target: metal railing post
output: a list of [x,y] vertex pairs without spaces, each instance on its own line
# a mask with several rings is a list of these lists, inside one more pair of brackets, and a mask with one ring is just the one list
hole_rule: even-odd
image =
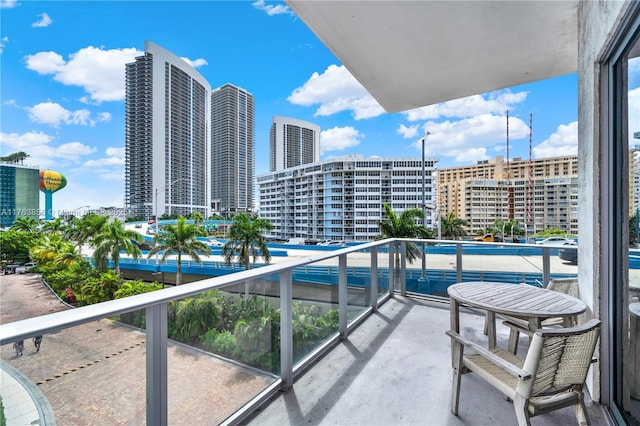
[[377,247],[372,247],[370,252],[371,274],[371,285],[369,290],[370,292],[370,305],[373,311],[376,312],[378,307],[378,296],[377,298],[378,290],[378,285],[377,256],[378,254]]
[[548,247],[543,247],[542,251],[543,261],[543,288],[547,287],[550,280],[550,248]]
[[146,421],[148,425],[168,426],[168,418],[167,349],[167,304],[163,303],[146,308],[146,397],[147,401],[146,412],[147,417]]
[[342,340],[347,339],[347,327],[348,323],[347,312],[347,256],[345,254],[339,256],[338,292],[339,322],[339,333]]
[[395,288],[395,259],[396,245],[396,241],[392,241],[394,242],[389,243],[389,266],[388,271],[389,278],[388,276],[389,282],[389,292],[392,297],[394,296]]
[[456,247],[456,264],[457,282],[462,282],[462,244],[457,242]]
[[407,246],[406,248],[407,242],[405,241],[401,241],[400,246],[401,254],[400,277],[400,292],[402,296],[406,296],[406,260]]
[[282,388],[286,391],[293,385],[293,339],[292,316],[292,277],[291,268],[285,271],[280,272],[280,304],[281,316],[280,320],[281,360],[281,368]]

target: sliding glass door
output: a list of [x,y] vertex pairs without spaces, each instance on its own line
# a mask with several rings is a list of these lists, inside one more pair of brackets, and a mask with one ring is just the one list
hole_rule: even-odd
[[604,281],[602,289],[603,316],[607,325],[603,342],[605,364],[601,364],[604,379],[605,399],[609,401],[612,413],[620,423],[638,424],[640,420],[640,252],[640,224],[639,220],[640,200],[640,7],[632,6],[625,26],[616,41],[617,45],[603,69],[604,81],[603,110],[606,114],[602,137],[603,168],[602,196],[607,219],[602,229]]

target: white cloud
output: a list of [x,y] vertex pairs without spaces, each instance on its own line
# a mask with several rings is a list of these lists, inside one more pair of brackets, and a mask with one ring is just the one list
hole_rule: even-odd
[[65,62],[62,56],[54,52],[48,51],[50,52],[40,52],[34,55],[30,55],[26,57],[27,68],[35,71],[41,74],[55,74],[61,72],[64,68]]
[[0,133],[0,145],[2,148],[2,152],[10,152],[25,151],[29,156],[29,163],[43,168],[52,167],[60,167],[79,163],[82,157],[96,152],[96,148],[90,147],[79,142],[71,142],[62,144],[54,147],[48,144],[54,140],[53,136],[40,132],[28,132],[23,134],[11,133],[12,134]]
[[[0,133],[0,146],[8,147],[8,148],[20,151],[26,151],[28,148],[46,144],[53,140],[53,137],[42,132],[28,132],[23,134],[13,133]],[[7,152],[4,148],[2,152]]]
[[5,36],[0,39],[0,54],[3,52],[7,42],[9,41],[9,38],[6,36]]
[[321,74],[313,73],[309,80],[299,87],[286,99],[293,104],[305,106],[320,104],[314,115],[319,116],[327,116],[346,111],[351,111],[355,120],[376,117],[386,112],[344,66],[331,65]]
[[120,157],[124,162],[125,152],[125,148],[123,147],[120,148],[108,147],[105,151],[106,154],[111,157]]
[[102,112],[98,114],[97,122],[103,123],[107,123],[111,121],[112,116],[111,113],[107,112]]
[[92,153],[96,152],[96,148],[89,147],[79,142],[70,142],[68,143],[62,144],[55,148],[57,157],[63,159],[70,160],[76,162],[80,160],[82,156],[88,155]]
[[90,112],[85,109],[78,110],[72,112],[67,110],[59,104],[51,102],[43,102],[30,108],[26,108],[32,121],[37,123],[46,124],[56,127],[63,123],[68,124],[73,124],[86,125],[90,123],[89,120]]
[[187,63],[192,67],[197,69],[198,68],[205,65],[209,65],[208,64],[206,60],[201,58],[194,60],[184,57],[180,58]]
[[105,101],[122,101],[125,96],[125,64],[134,61],[136,56],[140,56],[144,53],[134,48],[104,50],[100,48],[89,46],[69,55],[69,60],[65,61],[61,55],[55,52],[40,52],[26,57],[27,68],[42,74],[53,74],[53,79],[66,85],[73,85],[82,87],[89,95],[91,100],[99,103]]
[[0,9],[7,9],[16,7],[18,4],[17,0],[0,0]]
[[[452,158],[459,162],[472,162],[487,159],[487,150],[491,147],[499,149],[506,144],[506,117],[501,115],[484,114],[455,121],[433,122],[427,122],[424,127],[430,132],[425,145],[425,155],[439,157],[447,157]],[[529,133],[529,127],[525,122],[516,117],[509,117],[509,137],[511,142],[527,137]],[[417,151],[421,151],[422,143],[420,138],[412,144]]]
[[258,0],[251,4],[255,8],[259,10],[264,11],[267,15],[272,16],[282,14],[293,14],[290,8],[284,4],[270,5],[266,4],[265,0]]
[[47,13],[43,13],[39,15],[38,16],[39,20],[33,23],[32,22],[32,27],[36,28],[41,27],[48,27],[53,22],[52,20]]
[[524,101],[529,93],[525,92],[511,93],[509,90],[501,90],[482,95],[474,95],[441,103],[410,110],[403,113],[408,121],[414,121],[430,119],[436,119],[442,117],[470,117],[483,114],[505,114],[507,110],[512,109],[514,104],[520,103]]
[[578,155],[578,122],[575,121],[566,125],[559,125],[556,131],[545,140],[533,148],[533,154],[535,158],[542,158],[560,156]]
[[95,160],[89,160],[83,163],[83,167],[91,167],[114,166],[124,166],[125,162],[124,158],[111,157],[108,157]]
[[123,148],[108,147],[105,151],[106,157],[94,160],[89,160],[83,163],[83,167],[89,168],[102,167],[115,167],[122,168],[125,163],[125,149]]
[[463,163],[476,163],[480,161],[489,159],[486,148],[474,148],[467,150],[462,150],[455,153],[455,161]]
[[418,133],[419,126],[415,125],[407,126],[403,124],[402,124],[397,128],[397,133],[401,135],[406,139],[415,137]]
[[341,151],[348,148],[356,146],[359,144],[364,135],[360,134],[356,129],[350,126],[344,127],[336,127],[322,131],[320,137],[320,143],[321,153],[325,153],[331,151]]

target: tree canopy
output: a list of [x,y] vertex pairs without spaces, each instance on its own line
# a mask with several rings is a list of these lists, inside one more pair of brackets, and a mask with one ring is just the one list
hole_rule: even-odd
[[271,230],[273,226],[269,220],[254,217],[250,217],[244,213],[240,213],[235,216],[227,234],[228,242],[223,246],[222,253],[227,264],[231,264],[234,258],[237,257],[239,263],[243,263],[246,270],[250,269],[251,256],[254,263],[259,256],[263,258],[266,264],[270,264],[271,255],[267,247],[265,238],[263,234]]
[[23,161],[27,158],[31,156],[26,153],[21,151],[19,152],[13,153],[6,156],[0,157],[0,161],[3,161],[11,163],[18,163],[23,164]]
[[168,256],[173,255],[177,256],[176,285],[180,285],[182,281],[181,259],[183,254],[188,255],[195,261],[200,263],[201,261],[199,254],[202,253],[208,255],[210,250],[206,243],[197,239],[197,237],[206,235],[203,228],[195,223],[191,224],[187,223],[186,218],[181,216],[177,218],[175,224],[168,224],[163,226],[162,230],[158,230],[154,237],[156,244],[149,252],[148,257],[149,258],[158,253],[162,252],[162,261],[166,260]]
[[[428,229],[421,223],[424,219],[423,211],[416,208],[404,210],[398,217],[389,204],[385,202],[383,206],[384,210],[384,220],[378,223],[381,233],[378,239],[395,238],[419,238],[424,239],[433,238],[432,231]],[[422,254],[416,245],[412,243],[406,243],[406,256],[408,261],[411,262],[417,258],[421,258]]]

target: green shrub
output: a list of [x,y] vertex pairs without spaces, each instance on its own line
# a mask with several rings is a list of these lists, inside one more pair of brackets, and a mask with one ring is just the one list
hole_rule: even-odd
[[221,332],[217,333],[212,347],[212,351],[221,355],[226,356],[232,358],[237,355],[238,351],[236,340],[233,334],[229,331],[226,330]]
[[6,419],[4,411],[4,407],[1,395],[0,397],[0,426],[6,426]]

